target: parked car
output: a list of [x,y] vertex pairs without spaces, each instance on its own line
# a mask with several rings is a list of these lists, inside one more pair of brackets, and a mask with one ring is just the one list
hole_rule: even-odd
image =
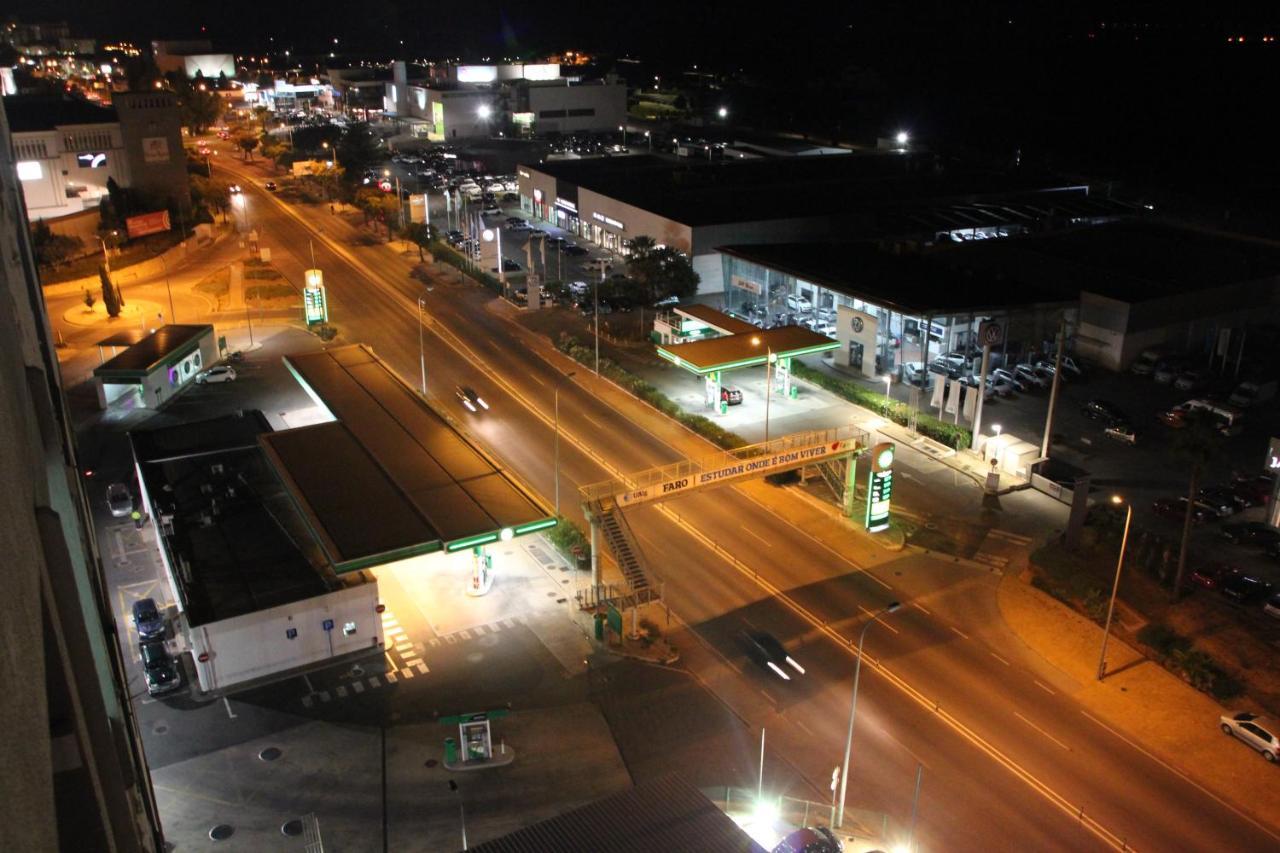
[[1105,424],[1120,422],[1129,422],[1128,416],[1118,407],[1109,401],[1102,399],[1091,399],[1081,409],[1081,414],[1087,418],[1101,421]]
[[1201,489],[1197,492],[1197,503],[1207,506],[1211,509],[1221,518],[1233,515],[1239,508],[1231,491],[1221,487],[1208,486]]
[[1012,370],[1005,368],[996,368],[990,371],[990,376],[996,379],[1005,381],[1012,385],[1014,389],[1020,392],[1026,392],[1032,387],[1031,384],[1022,379]]
[[1029,363],[1023,363],[1015,366],[1013,370],[1014,375],[1022,381],[1029,387],[1042,389],[1048,387],[1052,380]]
[[803,667],[791,657],[783,644],[770,633],[758,631],[751,631],[743,634],[747,649],[748,656],[759,665],[767,668],[783,680],[790,681],[793,675],[785,667],[802,676],[805,672]]
[[465,408],[474,413],[476,413],[482,409],[487,411],[490,407],[488,403],[471,387],[458,385],[455,390],[455,395]]
[[132,620],[141,640],[147,640],[164,637],[165,632],[165,624],[164,619],[154,599],[148,597],[136,600],[132,606]]
[[1269,473],[1253,476],[1238,476],[1232,483],[1233,492],[1240,498],[1246,507],[1262,506],[1269,502],[1274,486],[1274,479]]
[[1266,598],[1272,593],[1272,583],[1263,580],[1258,576],[1241,572],[1225,579],[1221,586],[1222,593],[1229,598],[1237,603],[1246,604]]
[[[507,258],[502,259],[502,271],[505,273],[512,273],[522,271],[521,265],[517,262]],[[498,271],[498,267],[490,268],[490,272],[497,273]]]
[[117,482],[109,485],[106,492],[107,505],[113,517],[128,517],[134,509],[133,499],[130,491],[124,483]]
[[1249,545],[1267,548],[1280,543],[1280,531],[1268,524],[1256,521],[1249,521],[1224,525],[1221,532],[1226,539],[1234,544],[1241,545]]
[[481,211],[482,216],[492,217],[501,215],[501,209],[496,204],[483,207]]
[[786,295],[786,305],[790,310],[807,311],[812,310],[812,304],[809,299],[801,295],[792,293]]
[[1001,377],[996,377],[993,372],[988,374],[988,385],[999,397],[1010,397],[1017,390],[1015,385],[1011,380]]
[[1239,573],[1239,570],[1233,567],[1221,564],[1211,564],[1206,566],[1201,566],[1193,569],[1188,576],[1190,583],[1201,588],[1209,590],[1219,590],[1225,580]]
[[916,386],[921,387],[925,386],[928,382],[928,375],[923,365],[919,362],[911,362],[902,364],[902,373],[903,381]]
[[509,230],[516,231],[531,231],[531,226],[523,220],[515,220],[507,219],[506,226]]
[[573,244],[567,244],[560,249],[565,254],[572,257],[580,257],[587,256],[589,253],[586,248]]
[[1185,363],[1180,359],[1167,359],[1158,362],[1152,375],[1155,382],[1159,384],[1172,384],[1178,375],[1187,369]]
[[1253,713],[1238,713],[1232,716],[1221,716],[1220,721],[1220,728],[1226,735],[1235,737],[1260,752],[1265,760],[1274,764],[1280,756],[1280,736],[1273,722]]
[[140,651],[148,694],[152,696],[167,694],[181,687],[181,677],[175,660],[169,654],[162,640],[152,640],[140,643]]
[[[1056,369],[1053,361],[1042,360],[1035,363],[1036,370],[1046,377],[1052,382]],[[1064,368],[1062,373],[1061,382],[1066,383],[1070,382],[1074,377],[1068,370]]]
[[[1187,502],[1185,495],[1174,498],[1159,498],[1153,501],[1152,508],[1156,514],[1169,519],[1179,521],[1184,520]],[[1215,512],[1209,507],[1197,503],[1193,507],[1192,518],[1193,524],[1202,524],[1217,517]]]
[[221,383],[226,382],[235,381],[237,377],[236,371],[232,367],[224,365],[220,365],[208,369],[198,374],[195,379],[197,384]]
[[1207,369],[1184,370],[1174,380],[1173,384],[1176,389],[1184,391],[1198,391],[1207,387],[1212,377]]
[[743,401],[743,396],[741,390],[735,387],[727,386],[721,386],[720,400],[728,405],[740,405]]

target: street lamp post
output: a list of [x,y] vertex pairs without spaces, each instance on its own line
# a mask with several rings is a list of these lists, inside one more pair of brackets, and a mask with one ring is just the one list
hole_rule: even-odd
[[625,149],[626,145],[626,128],[625,124],[618,127],[618,128],[622,135],[622,144]]
[[[766,444],[769,440],[769,426],[770,406],[772,391],[772,373],[771,371],[773,359],[771,346],[766,345],[766,402],[764,432],[764,440]],[[759,346],[762,340],[757,336],[752,336],[751,343],[755,346]]]
[[[560,382],[557,381],[554,391],[554,425],[555,440],[554,445],[555,509],[556,515],[560,516],[560,440],[559,417],[559,398]],[[570,372],[561,376],[561,380],[566,380],[574,376],[577,372]]]
[[1104,677],[1106,665],[1106,653],[1109,636],[1109,629],[1113,616],[1130,526],[1132,515],[1132,503],[1124,501],[1120,496],[1114,495],[1111,499],[1113,504],[1126,503],[1126,516],[1114,580],[1104,627],[1104,632],[1097,672],[1097,680],[1101,681]]
[[448,783],[450,790],[456,794],[458,802],[459,808],[462,839],[462,848],[465,852],[468,848],[465,821],[465,813],[464,806],[459,788],[456,782],[451,779]]
[[164,257],[162,252],[155,256],[161,261],[165,277],[166,288],[168,295],[168,299],[170,306],[170,322],[176,323],[176,317],[169,273],[167,267],[167,262]]
[[604,280],[605,270],[602,264],[600,272],[600,277],[595,286],[594,291],[594,308],[593,312],[594,324],[595,350],[595,365],[594,372],[599,375],[599,285]]
[[418,307],[420,358],[421,388],[421,392],[425,398],[427,393],[425,363],[424,336],[424,320],[425,296],[419,296],[417,300]]
[[652,137],[650,131],[645,131],[645,136],[648,146],[648,152],[652,154]]
[[846,795],[851,746],[855,717],[861,666],[863,655],[863,645],[867,631],[881,616],[895,612],[901,607],[895,600],[877,613],[873,614],[861,631],[858,644],[848,729],[840,782],[839,804],[835,823],[837,828],[842,826]]

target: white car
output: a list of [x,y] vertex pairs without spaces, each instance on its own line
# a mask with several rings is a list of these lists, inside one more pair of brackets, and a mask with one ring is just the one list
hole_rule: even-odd
[[1025,384],[1039,388],[1047,388],[1051,383],[1051,379],[1038,370],[1031,364],[1024,363],[1016,365],[1013,371],[1015,377]]
[[1007,397],[1012,396],[1017,389],[1011,379],[989,373],[987,380],[988,387],[997,395],[1001,397]]
[[197,384],[219,383],[226,382],[235,381],[237,377],[235,370],[231,366],[219,365],[197,374],[195,380]]
[[109,485],[106,492],[108,507],[113,517],[125,517],[130,515],[133,510],[133,499],[128,487],[123,483],[117,482]]
[[[1274,764],[1280,756],[1280,738],[1273,723],[1255,714],[1246,712],[1220,718],[1220,727],[1225,734],[1236,737],[1262,754],[1263,758]],[[1263,723],[1269,724],[1270,728],[1264,727]]]
[[506,191],[504,184],[496,181],[487,185],[486,191],[492,193],[500,193]]
[[786,298],[786,304],[789,309],[801,311],[808,311],[812,309],[812,304],[806,297],[795,294],[788,294]]

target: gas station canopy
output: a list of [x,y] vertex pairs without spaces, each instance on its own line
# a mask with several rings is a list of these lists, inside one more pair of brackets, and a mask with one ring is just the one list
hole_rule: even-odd
[[555,520],[536,498],[432,408],[364,346],[351,345],[308,354],[286,356],[284,363],[314,401],[333,416],[333,422],[268,434],[260,440],[338,573],[438,551],[457,551],[554,526]]
[[659,356],[695,374],[703,375],[726,370],[764,364],[771,354],[774,361],[836,349],[840,346],[838,341],[800,326],[785,326],[767,330],[751,327],[751,331],[675,345],[659,345],[656,350]]

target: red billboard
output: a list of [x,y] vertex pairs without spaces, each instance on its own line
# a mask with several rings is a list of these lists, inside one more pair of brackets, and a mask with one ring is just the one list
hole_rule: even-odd
[[170,219],[168,211],[159,211],[127,218],[126,225],[128,235],[132,239],[166,231],[171,229]]

